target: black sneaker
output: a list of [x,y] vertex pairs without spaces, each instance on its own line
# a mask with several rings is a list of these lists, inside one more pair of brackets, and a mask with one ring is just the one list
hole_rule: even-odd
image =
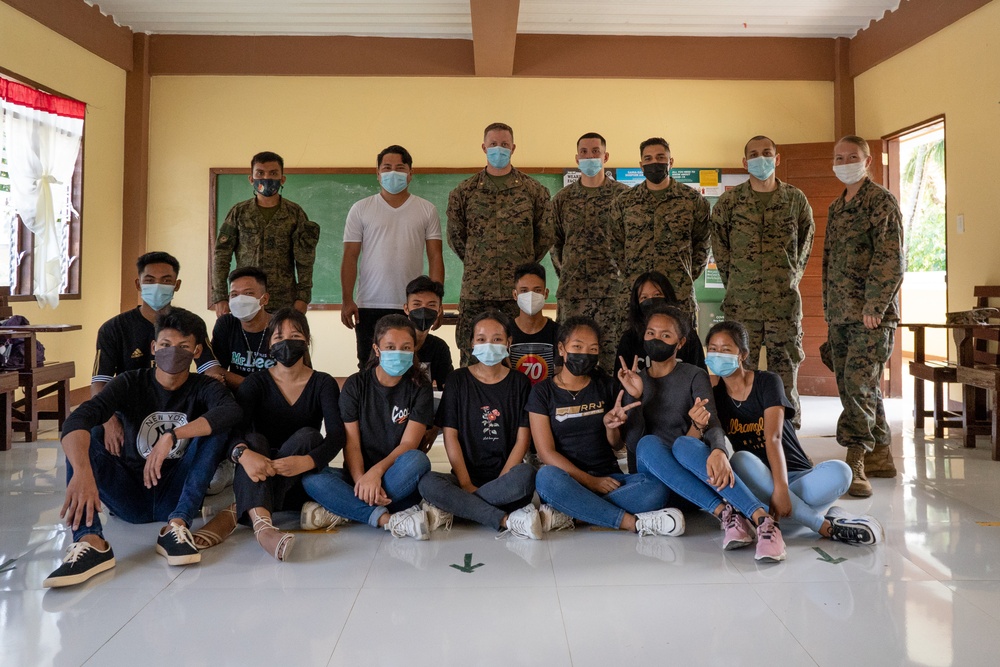
[[156,548],[157,553],[164,556],[170,565],[185,565],[200,562],[201,554],[193,542],[193,536],[186,526],[174,524],[169,524],[160,530]]
[[871,515],[853,516],[849,515],[841,508],[834,506],[829,509],[825,518],[831,522],[831,539],[849,544],[869,546],[881,542],[884,538],[884,532],[880,523]]
[[45,588],[54,588],[75,585],[83,582],[98,574],[114,567],[116,563],[110,544],[103,552],[87,542],[81,541],[70,545],[61,565],[42,583]]

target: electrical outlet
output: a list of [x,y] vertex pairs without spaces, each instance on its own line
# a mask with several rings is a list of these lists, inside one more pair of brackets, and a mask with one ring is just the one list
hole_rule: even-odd
[[965,220],[963,214],[959,214],[956,219],[957,233],[961,234],[965,234]]

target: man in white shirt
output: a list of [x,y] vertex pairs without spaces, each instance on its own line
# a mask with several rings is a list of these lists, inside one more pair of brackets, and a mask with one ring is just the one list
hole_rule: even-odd
[[412,157],[403,146],[391,145],[378,154],[376,171],[381,187],[380,193],[356,202],[349,211],[345,224],[343,258],[341,268],[342,300],[341,322],[356,333],[359,368],[363,368],[371,353],[375,324],[383,316],[394,313],[403,314],[406,286],[412,279],[424,274],[423,259],[425,251],[428,259],[428,274],[430,278],[444,284],[441,224],[435,205],[424,199],[410,194],[408,187],[412,177]]

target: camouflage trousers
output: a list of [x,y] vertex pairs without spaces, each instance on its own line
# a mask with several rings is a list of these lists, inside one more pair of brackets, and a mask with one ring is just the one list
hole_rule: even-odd
[[843,409],[837,425],[837,440],[843,447],[860,446],[870,453],[876,446],[886,446],[890,444],[891,435],[884,408],[881,386],[885,366],[891,354],[895,329],[886,327],[868,329],[861,323],[842,325],[830,325],[828,340],[829,364],[834,372]]
[[616,349],[625,330],[627,317],[627,298],[607,298],[581,299],[561,298],[558,302],[558,320],[561,325],[571,316],[586,316],[596,320],[602,331],[599,362],[600,367],[610,374],[614,370]]
[[506,315],[512,320],[518,316],[519,309],[514,299],[498,300],[468,299],[460,297],[459,304],[458,320],[456,326],[456,344],[460,351],[462,367],[468,366],[471,351],[472,321],[482,312],[491,308],[498,310]]
[[805,357],[802,341],[802,330],[796,322],[780,321],[742,321],[748,332],[749,344],[749,355],[746,365],[753,370],[758,370],[761,347],[766,347],[767,370],[781,376],[786,396],[796,412],[792,422],[797,430],[801,425],[801,414],[799,396],[797,389],[797,379],[798,369]]

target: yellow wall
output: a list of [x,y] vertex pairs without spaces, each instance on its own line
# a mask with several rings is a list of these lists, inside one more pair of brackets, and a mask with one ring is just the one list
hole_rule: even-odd
[[43,335],[47,359],[75,362],[77,374],[73,387],[89,386],[97,328],[119,310],[125,72],[21,14],[6,4],[0,3],[0,66],[21,76],[87,103],[85,127],[82,284],[82,300],[65,300],[54,310],[41,310],[34,301],[14,303],[16,312],[24,315],[33,323],[74,323],[84,325],[81,332]]
[[[382,147],[396,142],[410,149],[417,167],[470,167],[485,164],[480,147],[483,126],[500,119],[515,128],[515,165],[527,167],[571,167],[578,135],[588,131],[600,131],[608,140],[612,167],[637,166],[639,142],[651,135],[664,135],[671,143],[676,166],[738,166],[745,140],[758,133],[770,134],[780,143],[829,141],[833,133],[833,83],[813,82],[662,81],[550,79],[221,77],[165,76],[152,78],[148,248],[170,251],[181,259],[183,284],[175,303],[205,314],[207,279],[208,169],[241,166],[259,149],[282,153],[288,167],[368,167]],[[339,312],[312,312],[317,367],[339,376],[354,370],[354,336],[340,324]],[[440,333],[450,343],[454,333],[450,327]]]
[[[1000,263],[997,258],[1000,241],[1000,190],[997,186],[1000,177],[1000,64],[1000,2],[994,1],[895,57],[862,74],[856,81],[857,129],[862,136],[883,136],[942,113],[946,115],[945,125],[947,196],[948,291],[950,310],[964,309],[973,306],[972,287],[981,284],[1000,284]],[[961,213],[965,218],[965,234],[957,233],[956,218]]]

